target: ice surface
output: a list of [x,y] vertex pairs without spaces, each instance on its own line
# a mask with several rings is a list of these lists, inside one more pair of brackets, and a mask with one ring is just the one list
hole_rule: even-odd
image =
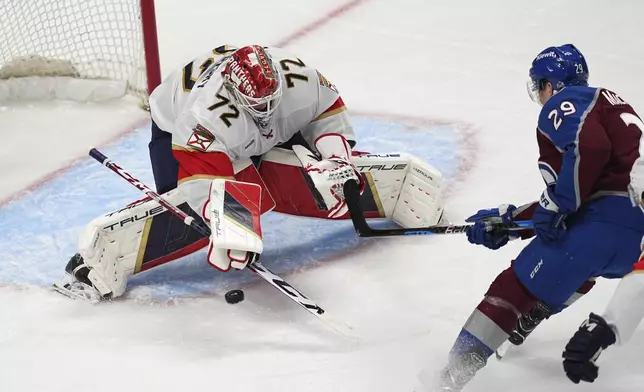
[[[2,200],[73,162],[79,163],[0,208],[0,360],[0,392],[84,389],[95,391],[182,391],[186,390],[351,392],[410,391],[422,367],[439,369],[459,329],[496,274],[522,249],[517,241],[496,252],[469,245],[463,236],[446,236],[357,240],[346,223],[329,224],[271,215],[266,221],[267,247],[266,262],[335,317],[349,322],[364,339],[356,341],[340,337],[273,289],[245,272],[224,275],[204,266],[198,255],[137,276],[126,299],[97,307],[70,301],[44,289],[59,274],[74,246],[75,236],[84,221],[140,196],[116,176],[83,156],[90,146],[100,145],[141,124],[147,115],[121,102],[102,108],[58,103],[1,106],[0,116],[5,142],[0,150]],[[363,2],[286,46],[307,62],[315,65],[338,86],[355,117],[361,148],[381,151],[402,150],[415,153],[444,170],[450,187],[446,209],[451,220],[458,221],[480,208],[535,199],[543,187],[536,166],[535,123],[539,108],[528,99],[524,86],[530,61],[545,46],[574,42],[588,58],[592,84],[612,88],[639,110],[644,112],[642,24],[643,3],[636,1],[489,1],[372,0]],[[614,282],[599,281],[598,287],[572,308],[542,324],[521,349],[511,352],[502,363],[493,360],[466,391],[640,391],[644,336],[638,333],[627,347],[610,349],[602,355],[600,379],[593,385],[573,386],[563,375],[560,358],[564,344],[590,310],[601,311],[612,293]],[[164,74],[195,53],[228,41],[275,43],[344,3],[340,1],[250,0],[231,2],[158,0],[156,4]],[[145,130],[139,130],[109,145],[103,150],[143,181],[151,181],[145,154]],[[243,286],[247,299],[234,307],[223,302],[223,291]]]

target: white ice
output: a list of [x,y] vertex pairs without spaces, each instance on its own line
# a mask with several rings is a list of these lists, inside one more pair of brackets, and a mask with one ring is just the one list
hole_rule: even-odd
[[[459,329],[490,283],[523,246],[519,241],[495,252],[469,245],[462,235],[358,241],[346,224],[324,225],[272,216],[264,224],[272,247],[266,262],[335,317],[351,324],[362,339],[357,341],[341,337],[267,285],[243,272],[224,277],[210,269],[197,256],[136,277],[127,299],[94,307],[49,293],[46,286],[61,273],[82,223],[99,213],[139,196],[123,182],[83,156],[89,147],[105,144],[136,127],[144,128],[105,148],[136,175],[150,182],[145,146],[145,113],[127,101],[103,105],[74,105],[67,103],[0,104],[0,121],[5,142],[0,150],[0,200],[15,199],[0,209],[0,386],[2,392],[33,391],[245,391],[358,392],[412,391],[417,373],[424,367],[440,369]],[[286,47],[320,70],[338,86],[347,105],[353,110],[364,145],[373,150],[403,149],[421,155],[447,172],[450,193],[445,207],[451,221],[458,221],[481,208],[536,199],[543,187],[536,165],[535,125],[539,107],[530,101],[524,88],[528,67],[534,55],[547,46],[572,42],[582,50],[589,62],[592,84],[612,88],[637,109],[644,112],[644,49],[642,45],[644,4],[638,1],[489,1],[367,0],[308,34],[287,43]],[[339,0],[307,1],[288,0],[270,1],[156,0],[163,74],[197,53],[223,43],[277,43],[345,2]],[[602,311],[616,284],[602,280],[592,292],[571,308],[543,324],[520,349],[511,352],[503,362],[492,361],[465,391],[641,391],[644,335],[637,333],[628,346],[608,349],[602,356],[600,377],[594,385],[574,386],[563,375],[560,356],[565,343],[590,311]],[[237,285],[245,289],[247,299],[234,307],[223,302],[222,293]],[[20,192],[51,173],[77,163],[38,188]],[[296,233],[304,233],[308,242],[292,242]]]

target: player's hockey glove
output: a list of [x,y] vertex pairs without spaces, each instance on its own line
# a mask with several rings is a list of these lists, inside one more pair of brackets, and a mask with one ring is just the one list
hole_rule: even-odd
[[510,224],[514,222],[514,213],[517,208],[511,204],[505,204],[496,208],[480,210],[475,214],[466,219],[466,222],[476,222],[473,226],[467,229],[467,237],[470,243],[481,245],[493,250],[498,249],[506,244],[511,239],[515,239],[510,231],[494,226],[500,224]]
[[565,224],[566,214],[561,213],[556,199],[553,194],[554,188],[549,186],[542,194],[533,215],[533,225],[537,236],[546,242],[554,242],[563,238],[566,233],[566,226]]
[[563,365],[566,375],[573,383],[577,384],[581,381],[592,382],[598,377],[598,368],[595,363],[602,351],[616,342],[615,334],[612,329],[601,316],[591,313],[588,319],[584,321],[566,346],[562,356],[564,358]]

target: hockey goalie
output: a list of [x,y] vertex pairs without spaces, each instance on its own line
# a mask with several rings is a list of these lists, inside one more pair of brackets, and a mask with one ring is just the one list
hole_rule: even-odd
[[281,49],[255,45],[238,48],[224,45],[198,57],[167,77],[150,95],[151,127],[150,156],[157,192],[186,213],[210,226],[212,233],[208,239],[188,227],[153,200],[144,199],[92,220],[80,234],[78,251],[67,264],[65,277],[54,285],[55,290],[71,297],[97,301],[119,297],[124,294],[128,277],[182,257],[207,247],[207,262],[219,271],[239,270],[254,262],[263,251],[261,215],[271,210],[303,217],[346,220],[349,216],[342,189],[346,180],[353,179],[361,183],[362,205],[368,218],[389,218],[405,228],[437,224],[442,212],[440,197],[443,180],[440,171],[414,157],[401,154],[369,154],[353,151],[356,141],[345,105],[336,87],[314,68]]

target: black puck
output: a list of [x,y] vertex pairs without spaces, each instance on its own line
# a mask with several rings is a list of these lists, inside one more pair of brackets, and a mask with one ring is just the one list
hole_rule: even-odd
[[240,302],[244,300],[244,293],[242,290],[238,289],[228,291],[225,295],[225,299],[227,303],[231,304],[235,304]]

